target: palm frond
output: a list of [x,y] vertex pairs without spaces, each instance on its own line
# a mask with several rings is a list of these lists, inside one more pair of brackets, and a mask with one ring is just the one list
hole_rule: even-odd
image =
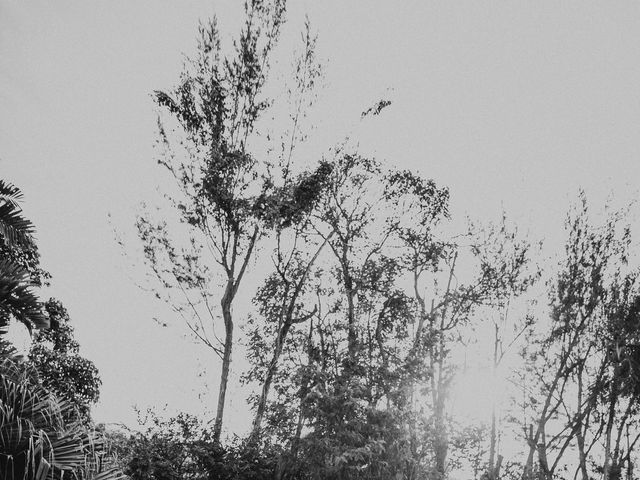
[[59,400],[39,383],[34,371],[11,356],[7,356],[0,363],[0,478],[8,480],[59,480],[63,478],[74,478],[81,472],[81,477],[87,480],[118,480],[127,478],[118,471],[101,467],[104,462],[96,462],[102,448],[99,436],[94,432],[86,428],[74,406],[68,402]]
[[[28,272],[23,268],[5,259],[0,259],[0,309],[4,312],[12,315],[27,326],[30,332],[33,328],[47,328],[49,325],[48,319],[43,312],[42,306],[38,298],[33,292],[30,287],[30,278]],[[0,316],[0,326],[6,326],[9,319],[8,315]]]
[[0,179],[0,203],[9,203],[13,204],[17,208],[19,208],[18,201],[22,200],[22,193],[19,188],[7,181]]
[[30,220],[26,219],[22,214],[22,210],[13,202],[0,198],[0,235],[10,246],[17,245],[26,245],[31,241],[31,237],[33,233],[33,225]]
[[25,245],[30,242],[33,232],[33,224],[22,215],[22,210],[18,202],[22,199],[22,193],[19,188],[10,183],[0,179],[0,238],[10,246],[21,245]]

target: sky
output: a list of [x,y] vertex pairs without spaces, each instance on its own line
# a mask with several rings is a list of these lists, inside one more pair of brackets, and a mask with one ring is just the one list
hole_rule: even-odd
[[[325,62],[324,88],[312,117],[315,124],[309,163],[349,133],[360,142],[363,151],[388,164],[413,169],[450,188],[454,221],[470,217],[483,221],[496,220],[503,210],[536,238],[544,238],[551,247],[560,245],[564,215],[582,186],[596,205],[612,193],[619,204],[638,199],[640,136],[640,2],[609,2],[377,1],[291,1],[274,74],[284,76],[290,52],[297,47],[306,14],[318,35],[318,54]],[[135,425],[135,406],[202,413],[203,405],[213,411],[217,368],[208,355],[176,326],[161,328],[153,319],[170,320],[169,310],[135,285],[140,263],[125,257],[114,239],[114,231],[130,239],[140,202],[152,202],[164,177],[155,162],[156,110],[149,94],[155,89],[168,89],[177,82],[184,55],[194,51],[197,22],[216,14],[227,45],[242,20],[241,1],[23,1],[0,0],[0,177],[19,186],[24,193],[24,213],[35,222],[43,266],[53,275],[52,286],[41,295],[58,297],[69,310],[83,354],[96,362],[103,380],[101,401],[93,413],[97,421]],[[230,430],[241,429],[249,423],[241,393],[228,405]],[[381,97],[394,101],[381,116],[363,125],[358,121],[360,113]]]

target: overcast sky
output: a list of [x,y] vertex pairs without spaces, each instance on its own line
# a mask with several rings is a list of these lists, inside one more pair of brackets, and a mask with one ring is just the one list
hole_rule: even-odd
[[[553,245],[562,235],[562,218],[581,185],[596,203],[613,191],[621,204],[638,197],[640,138],[640,2],[610,2],[348,1],[291,2],[281,47],[283,60],[297,44],[306,13],[319,34],[319,54],[327,61],[324,92],[314,117],[318,123],[314,141],[321,152],[351,130],[361,140],[364,150],[394,164],[416,170],[450,187],[454,218],[497,219],[503,207],[511,217]],[[0,1],[0,177],[18,185],[25,193],[25,212],[35,223],[44,267],[53,274],[53,287],[42,295],[58,297],[69,308],[84,354],[96,363],[103,377],[102,400],[94,414],[98,421],[134,423],[133,404],[199,412],[212,403],[217,373],[206,355],[176,329],[161,329],[151,318],[167,318],[167,310],[133,285],[134,272],[114,241],[113,227],[128,235],[140,202],[152,199],[162,175],[153,158],[156,111],[149,95],[153,90],[171,88],[178,79],[184,53],[194,52],[197,21],[217,14],[224,39],[229,40],[242,19],[239,1]],[[363,127],[355,127],[360,112],[382,96],[395,101],[381,117]],[[247,424],[241,396],[230,403],[231,424]]]

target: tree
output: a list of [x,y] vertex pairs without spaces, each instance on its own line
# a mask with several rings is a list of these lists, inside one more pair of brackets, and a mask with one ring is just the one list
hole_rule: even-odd
[[[172,93],[154,92],[157,104],[166,109],[177,123],[185,137],[187,159],[179,159],[172,153],[170,139],[163,122],[159,121],[160,142],[166,150],[159,162],[175,180],[179,197],[172,200],[187,231],[189,246],[178,250],[170,238],[166,222],[154,226],[148,217],[140,216],[137,223],[140,237],[144,245],[146,260],[164,288],[163,294],[177,313],[183,317],[193,332],[221,358],[222,362],[214,434],[218,441],[221,433],[234,337],[233,303],[261,235],[260,212],[268,185],[258,173],[259,163],[249,152],[247,144],[254,130],[256,121],[269,104],[261,96],[269,65],[270,54],[277,40],[284,14],[284,2],[273,2],[252,1],[245,3],[246,20],[235,47],[235,56],[223,59],[216,20],[200,26],[197,57],[187,63],[178,87]],[[211,305],[216,298],[220,302],[225,336],[220,341],[212,328],[217,321]],[[216,265],[222,268],[225,277],[222,296],[217,295],[216,279],[210,272]],[[171,290],[179,291],[183,301],[173,300]]]
[[[528,447],[528,453],[522,477],[551,479],[564,464],[567,451],[575,444],[578,463],[575,474],[585,479],[591,478],[589,467],[594,455],[604,457],[604,462],[594,461],[605,478],[616,478],[621,460],[621,442],[625,427],[632,419],[636,404],[634,389],[623,389],[628,374],[633,371],[633,347],[628,348],[626,342],[635,343],[637,320],[634,306],[637,293],[637,271],[629,267],[630,229],[622,224],[623,212],[608,212],[604,222],[597,226],[590,217],[585,194],[581,192],[577,205],[568,216],[566,224],[568,234],[563,258],[552,289],[550,321],[538,335],[530,337],[529,345],[525,350],[530,385],[536,385],[540,393],[530,389],[527,408],[531,410],[531,424],[523,426]],[[596,454],[592,451],[600,441],[602,450]],[[625,409],[619,403],[623,396],[628,402]],[[613,435],[616,422],[619,426],[617,434]]]
[[611,284],[604,307],[605,324],[600,333],[598,345],[602,360],[606,363],[608,368],[604,371],[595,388],[598,395],[599,423],[598,431],[603,432],[604,460],[597,468],[606,480],[622,478],[622,470],[626,462],[628,477],[631,477],[633,466],[631,455],[640,437],[638,429],[640,422],[640,390],[639,386],[640,372],[640,286],[638,281],[640,270],[635,269],[625,273],[617,271]]
[[[309,277],[307,294],[298,297],[300,312],[312,312],[309,318],[301,316],[309,327],[290,331],[290,342],[281,342],[286,366],[275,380],[278,397],[270,407],[271,424],[277,424],[283,440],[289,442],[294,461],[299,448],[318,478],[385,478],[393,472],[404,471],[417,476],[420,467],[418,440],[409,445],[404,436],[409,426],[421,418],[407,407],[407,397],[402,388],[403,382],[424,378],[425,372],[406,359],[415,344],[409,330],[417,325],[414,302],[400,288],[401,278],[407,271],[402,258],[398,257],[401,227],[416,221],[413,206],[423,211],[425,224],[435,225],[446,209],[447,191],[408,172],[383,171],[377,162],[338,149],[325,192],[311,216],[311,243],[298,242],[298,248],[306,251],[303,258],[312,259],[320,253],[319,268],[307,276],[306,263],[290,262],[290,273],[298,282]],[[278,313],[282,307],[280,289],[289,283],[275,276],[257,299],[263,314]],[[266,367],[269,348],[263,328],[251,340],[258,369]],[[304,424],[312,430],[304,439],[299,438]],[[299,398],[299,403],[289,402],[292,394]],[[412,184],[414,188],[408,195],[406,186]]]
[[[412,220],[401,229],[401,242],[405,263],[412,282],[412,295],[417,306],[417,324],[411,349],[407,358],[407,364],[419,365],[421,357],[428,372],[423,378],[428,381],[428,414],[431,424],[431,447],[433,455],[433,478],[446,478],[450,468],[450,447],[460,447],[462,436],[458,435],[456,442],[452,444],[453,426],[448,414],[451,387],[460,365],[455,356],[463,348],[472,328],[486,329],[484,322],[476,317],[500,307],[511,294],[519,294],[527,288],[531,281],[526,272],[529,261],[528,242],[516,240],[514,234],[506,230],[503,224],[499,229],[491,225],[486,231],[473,226],[468,234],[454,240],[437,239],[434,232],[436,210],[428,202],[414,202],[417,208],[407,216]],[[397,185],[412,195],[418,195],[429,188],[409,178],[399,177]],[[415,388],[415,384],[406,387],[410,392]]]
[[[445,240],[437,225],[447,217],[448,190],[407,171],[385,170],[378,162],[338,149],[325,188],[307,222],[298,223],[306,235],[279,236],[273,255],[275,270],[254,298],[261,317],[255,318],[250,338],[250,358],[255,364],[248,378],[262,382],[256,419],[268,418],[270,439],[290,444],[290,460],[304,459],[318,478],[387,478],[400,472],[412,479],[427,475],[443,479],[449,472],[449,448],[461,449],[463,434],[452,444],[447,410],[449,391],[457,368],[453,356],[479,307],[494,308],[528,287],[531,281],[526,272],[529,245],[504,228],[492,230],[485,239],[468,245]],[[459,256],[473,265],[474,274],[464,283],[457,272]],[[269,405],[264,400],[272,384],[277,395]],[[410,291],[406,291],[407,280],[412,280]],[[444,291],[437,288],[444,278]],[[301,439],[304,426],[309,432]],[[469,263],[463,267],[468,277]]]
[[93,362],[79,355],[79,345],[74,336],[68,313],[60,301],[51,299],[44,304],[51,328],[35,332],[29,356],[29,361],[35,368],[45,388],[53,392],[60,398],[70,402],[74,407],[78,409],[82,417],[88,421],[90,414],[90,406],[98,401],[101,382],[98,371]]
[[306,307],[302,301],[302,297],[309,291],[307,285],[316,261],[326,245],[326,241],[316,245],[308,245],[303,238],[309,222],[296,230],[293,234],[295,238],[288,248],[284,246],[282,240],[283,230],[277,230],[278,244],[274,260],[275,273],[268,277],[265,283],[256,296],[256,301],[259,305],[259,311],[263,318],[274,325],[274,340],[271,358],[264,368],[261,392],[256,405],[256,413],[253,424],[252,435],[256,439],[260,431],[270,389],[282,354],[291,329],[295,326],[310,320],[316,313],[317,306],[310,311],[305,311]]
[[[200,27],[197,57],[187,62],[178,87],[169,93],[155,91],[156,104],[168,111],[176,127],[169,134],[164,121],[159,121],[160,144],[163,150],[159,163],[171,174],[176,191],[167,193],[183,227],[179,234],[166,221],[154,222],[148,214],[139,215],[137,222],[138,234],[144,246],[145,258],[160,286],[156,291],[156,297],[165,299],[177,314],[181,316],[194,335],[217,354],[222,362],[213,437],[220,440],[234,339],[235,321],[232,312],[235,298],[253,260],[258,244],[274,230],[285,229],[304,219],[319,193],[316,188],[322,184],[323,165],[307,173],[298,173],[292,164],[292,153],[296,144],[304,139],[299,130],[302,113],[310,102],[301,100],[295,102],[289,139],[282,142],[282,151],[277,162],[271,162],[266,154],[259,157],[252,149],[252,141],[257,140],[256,123],[271,104],[263,95],[272,53],[284,19],[285,3],[281,0],[269,1],[256,0],[245,3],[245,22],[231,56],[223,56],[215,20]],[[307,28],[303,57],[296,70],[297,87],[302,98],[309,94],[319,73],[313,59],[314,43]],[[218,301],[225,334],[220,338],[216,332],[218,314],[214,306]],[[175,151],[172,139],[182,146],[182,156]],[[222,271],[222,286],[219,285],[218,271]],[[177,239],[188,238],[184,245]]]

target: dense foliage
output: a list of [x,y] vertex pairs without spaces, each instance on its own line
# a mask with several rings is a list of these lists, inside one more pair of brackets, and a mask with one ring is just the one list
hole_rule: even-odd
[[59,398],[42,385],[34,368],[11,355],[4,355],[0,364],[0,404],[2,408],[0,415],[0,477],[7,480],[60,480],[67,478],[94,480],[116,480],[123,477],[109,463],[104,451],[101,437],[85,425],[85,421],[73,404]]
[[31,331],[34,327],[40,329],[29,359],[25,360],[4,337],[0,335],[0,478],[8,480],[60,480],[64,479],[113,480],[123,478],[122,474],[111,466],[102,442],[102,437],[94,431],[89,418],[89,405],[97,399],[99,383],[97,372],[92,363],[78,355],[78,345],[73,338],[66,311],[58,301],[50,300],[44,307],[31,289],[47,281],[48,275],[39,268],[39,256],[32,236],[33,226],[23,215],[17,201],[21,197],[20,190],[0,180],[0,320],[3,335],[10,321],[14,319],[23,324]]
[[74,330],[67,311],[61,302],[51,298],[43,305],[51,326],[47,329],[35,332],[31,349],[29,353],[29,361],[35,367],[44,386],[61,398],[67,400],[73,404],[85,418],[89,419],[90,406],[99,399],[99,390],[101,383],[97,369],[91,361],[79,354],[79,345],[73,334]]
[[195,417],[183,413],[165,420],[158,417],[153,412],[148,412],[143,422],[143,430],[139,432],[110,432],[110,445],[119,458],[124,471],[134,479],[147,480],[178,480],[182,479],[203,480],[230,480],[239,479],[256,480],[275,477],[279,467],[280,449],[276,447],[266,447],[260,450],[241,442],[230,443],[224,446],[214,440],[212,430]]

